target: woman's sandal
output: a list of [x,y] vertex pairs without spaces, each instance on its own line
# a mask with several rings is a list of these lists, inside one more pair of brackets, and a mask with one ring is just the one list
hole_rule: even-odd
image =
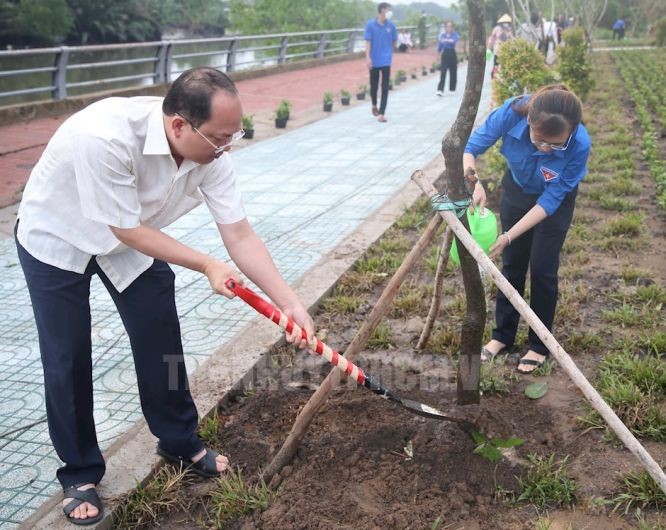
[[493,360],[496,356],[501,354],[506,351],[506,347],[501,348],[497,353],[494,353],[489,350],[485,347],[482,347],[481,354],[481,361],[484,362],[488,362]]
[[219,454],[212,450],[207,448],[204,456],[195,462],[194,463],[191,459],[173,455],[165,451],[158,445],[156,450],[157,454],[161,456],[170,462],[184,467],[189,470],[205,478],[213,478],[221,476],[221,472],[217,471],[217,458]]
[[[77,525],[85,526],[94,524],[98,522],[103,518],[104,510],[102,502],[97,493],[95,487],[85,490],[80,490],[76,488],[85,484],[79,484],[63,489],[64,499],[72,498],[73,500],[63,507],[63,512],[70,523]],[[77,518],[71,517],[71,513],[78,507],[87,502],[98,509],[98,513],[95,517]]]
[[[545,361],[546,361],[547,357],[542,355],[543,359],[539,360],[530,359],[526,359],[525,356],[520,359],[517,369],[518,372],[524,374],[530,374],[534,372],[538,368],[544,365]],[[533,366],[535,367],[529,370],[520,369],[520,367],[521,363],[523,365]],[[540,353],[536,355],[541,355]]]

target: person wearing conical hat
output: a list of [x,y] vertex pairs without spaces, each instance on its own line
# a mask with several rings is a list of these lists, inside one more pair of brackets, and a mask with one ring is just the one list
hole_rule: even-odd
[[487,48],[492,51],[494,58],[493,67],[491,75],[493,78],[498,68],[498,61],[497,56],[500,46],[507,41],[514,38],[514,36],[511,24],[512,20],[508,14],[504,14],[498,19],[497,24],[493,29],[487,41]]

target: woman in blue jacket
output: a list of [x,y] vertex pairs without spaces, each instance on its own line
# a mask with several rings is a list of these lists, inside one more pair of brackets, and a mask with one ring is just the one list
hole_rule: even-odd
[[443,96],[444,87],[446,78],[447,70],[450,72],[449,87],[450,91],[454,92],[456,88],[457,78],[457,66],[458,62],[457,55],[455,50],[457,41],[459,40],[459,34],[453,28],[453,23],[449,21],[445,26],[445,30],[439,35],[438,51],[440,54],[440,78],[437,90],[437,95]]
[[[502,233],[491,248],[491,256],[502,255],[503,274],[522,296],[529,266],[531,283],[530,306],[548,329],[552,328],[558,293],[558,272],[560,252],[572,220],[578,185],[584,177],[591,144],[588,134],[582,122],[582,105],[577,96],[559,84],[543,87],[535,94],[511,98],[492,112],[486,120],[470,137],[463,159],[464,167],[475,169],[475,159],[502,138],[501,152],[509,167],[502,181],[503,191],[500,209]],[[513,346],[520,315],[503,294],[498,291],[496,305],[496,324],[491,339],[482,350],[482,359],[486,360]],[[528,337],[529,349],[520,361],[518,372],[529,373],[544,362],[549,352],[537,335],[530,329]],[[474,206],[484,208],[487,194],[479,180],[475,185],[472,201]]]

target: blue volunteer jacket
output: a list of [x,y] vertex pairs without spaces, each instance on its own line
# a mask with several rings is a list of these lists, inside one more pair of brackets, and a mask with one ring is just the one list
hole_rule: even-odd
[[[582,181],[587,172],[586,164],[591,148],[591,141],[583,124],[579,124],[574,131],[566,150],[542,153],[531,143],[527,118],[510,108],[516,98],[510,98],[501,106],[492,111],[484,123],[473,132],[464,151],[477,157],[483,153],[501,138],[503,143],[500,150],[508,164],[514,181],[526,194],[539,195],[537,202],[550,216],[558,208],[565,196]],[[526,96],[525,103],[530,99]]]

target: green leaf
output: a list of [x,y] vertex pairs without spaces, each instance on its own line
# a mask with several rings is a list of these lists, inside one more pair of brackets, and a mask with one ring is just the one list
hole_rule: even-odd
[[489,440],[485,435],[479,432],[473,431],[471,434],[472,437],[475,442],[475,443],[480,444],[488,442]]
[[518,446],[524,444],[525,440],[518,438],[511,438],[507,439],[492,439],[491,442],[492,445],[499,448],[510,448]]
[[545,382],[537,382],[531,384],[526,387],[524,392],[526,396],[532,399],[538,399],[544,396],[547,392],[548,388],[548,384]]
[[492,462],[496,462],[502,459],[503,457],[502,453],[496,448],[491,446],[483,445],[474,449],[473,453],[481,456]]

